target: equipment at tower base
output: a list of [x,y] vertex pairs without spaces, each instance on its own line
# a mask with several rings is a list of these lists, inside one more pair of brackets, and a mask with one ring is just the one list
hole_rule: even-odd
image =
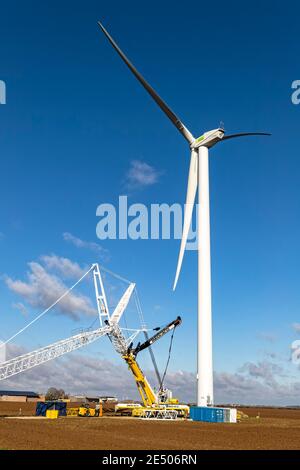
[[213,407],[190,407],[190,416],[191,420],[196,421],[208,422],[221,423],[237,423],[237,408]]

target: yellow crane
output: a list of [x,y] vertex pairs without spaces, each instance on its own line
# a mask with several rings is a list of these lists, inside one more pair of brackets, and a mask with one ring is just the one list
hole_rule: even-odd
[[[126,353],[122,355],[123,359],[124,359],[133,375],[142,400],[143,406],[136,404],[129,406],[127,403],[127,409],[130,409],[132,416],[147,418],[166,419],[174,419],[187,417],[189,413],[189,406],[179,403],[178,399],[172,397],[171,391],[163,387],[163,385],[160,380],[160,388],[158,393],[155,393],[139,365],[136,360],[136,357],[139,352],[151,346],[155,342],[167,333],[180,325],[182,321],[180,317],[177,317],[176,319],[160,330],[152,337],[148,339],[143,343],[139,343],[135,349],[130,345]],[[125,404],[116,405],[116,411],[121,412],[126,406]]]

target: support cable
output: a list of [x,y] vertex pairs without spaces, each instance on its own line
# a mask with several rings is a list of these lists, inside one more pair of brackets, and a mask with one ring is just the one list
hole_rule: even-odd
[[161,381],[161,386],[160,391],[162,390],[164,385],[164,381],[166,376],[169,364],[171,356],[172,349],[174,336],[176,328],[176,326],[173,330],[172,335],[170,341],[169,352],[167,361],[166,365]]
[[128,284],[131,284],[131,280],[130,282],[129,280],[124,278],[110,270],[106,268],[102,265],[99,265],[101,270],[102,271],[103,271],[115,277],[115,278]]
[[[146,341],[149,340],[149,336],[147,331],[143,313],[137,290],[137,288],[135,288],[135,300],[138,312],[142,330],[143,330]],[[163,388],[163,383],[161,377],[155,357],[151,344],[148,349],[149,349],[149,352],[150,356],[155,372],[158,381],[159,389],[159,390]]]
[[141,326],[141,327],[143,330],[146,329],[146,324],[145,322],[143,313],[137,290],[137,287],[135,287],[134,294],[135,301],[138,313]]
[[86,273],[73,285],[66,291],[53,303],[48,307],[41,313],[30,322],[4,342],[0,344],[0,348],[10,342],[33,324],[47,313],[53,308],[65,297],[87,276],[94,268],[93,264]]

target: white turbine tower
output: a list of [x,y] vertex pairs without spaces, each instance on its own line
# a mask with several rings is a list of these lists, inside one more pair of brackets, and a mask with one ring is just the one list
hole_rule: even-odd
[[100,22],[97,22],[111,44],[138,80],[187,141],[191,150],[191,154],[183,228],[182,237],[177,267],[173,289],[175,290],[180,272],[191,223],[196,194],[198,188],[198,232],[197,236],[198,240],[198,335],[197,388],[197,406],[210,406],[214,403],[213,394],[213,372],[212,349],[212,325],[211,302],[211,268],[210,245],[210,221],[209,198],[209,149],[218,143],[232,138],[257,135],[270,135],[269,133],[255,132],[226,135],[224,129],[220,128],[206,132],[196,139],[180,120],[143,77],[128,59]]

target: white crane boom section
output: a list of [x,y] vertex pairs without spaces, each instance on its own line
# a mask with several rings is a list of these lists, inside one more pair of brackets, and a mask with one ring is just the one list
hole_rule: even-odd
[[127,307],[136,284],[132,283],[131,283],[123,295],[113,313],[110,318],[110,324],[117,323],[119,323],[121,317]]
[[29,353],[20,356],[0,364],[0,380],[8,379],[10,377],[56,358],[87,345],[110,332],[111,329],[108,325],[107,327],[101,328],[91,331],[85,332],[57,342]]
[[104,323],[107,319],[109,321],[110,319],[109,310],[108,306],[104,287],[101,274],[100,269],[98,264],[94,264],[93,267],[93,275],[95,291],[97,306],[98,314],[99,316],[100,326],[103,326],[103,321]]

